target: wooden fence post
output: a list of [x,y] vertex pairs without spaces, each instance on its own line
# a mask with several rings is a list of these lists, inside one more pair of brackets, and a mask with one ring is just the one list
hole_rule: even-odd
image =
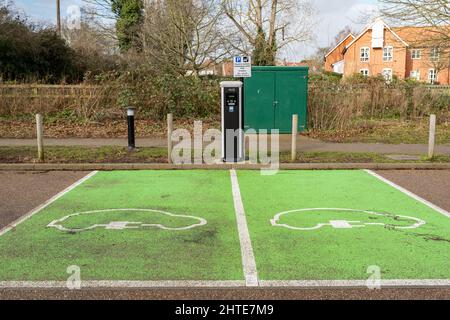
[[436,124],[436,114],[435,116],[434,114],[430,116],[430,123],[429,140],[428,155],[429,159],[432,159],[434,156],[435,148],[435,144]]
[[45,158],[44,155],[43,136],[43,116],[40,114],[36,114],[36,123],[37,137],[38,157],[38,158],[40,162],[44,162]]
[[172,164],[172,156],[173,144],[172,140],[173,126],[173,114],[168,114],[167,117],[167,128],[168,126],[167,135],[168,154],[168,163],[171,164]]
[[293,115],[292,122],[292,138],[291,157],[291,161],[295,161],[297,158],[297,147],[298,127],[298,115]]

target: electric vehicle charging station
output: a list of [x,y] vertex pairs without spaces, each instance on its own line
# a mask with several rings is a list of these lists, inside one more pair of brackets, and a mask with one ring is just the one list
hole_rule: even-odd
[[222,112],[222,160],[225,162],[236,163],[245,161],[245,154],[244,133],[243,128],[244,124],[243,113],[243,83],[240,81],[225,81],[220,84],[221,88]]

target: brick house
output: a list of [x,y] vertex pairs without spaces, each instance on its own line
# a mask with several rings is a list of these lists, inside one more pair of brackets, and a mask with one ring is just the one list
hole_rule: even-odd
[[344,53],[346,46],[350,44],[355,38],[352,34],[350,34],[346,37],[325,55],[325,65],[324,67],[325,71],[338,73],[343,74],[344,72]]
[[448,55],[450,51],[450,45],[443,49],[434,48],[428,41],[434,37],[436,33],[428,27],[406,27],[392,28],[379,19],[343,47],[342,43],[331,51],[326,57],[326,66],[336,66],[336,64],[342,64],[339,68],[333,67],[333,71],[342,71],[344,78],[358,73],[368,76],[374,76],[383,75],[388,81],[395,76],[400,79],[413,78],[422,82],[445,84],[450,84],[450,68]]

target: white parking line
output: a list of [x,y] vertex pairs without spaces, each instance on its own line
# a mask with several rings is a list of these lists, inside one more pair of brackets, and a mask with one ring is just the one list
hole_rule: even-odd
[[383,177],[371,170],[366,170],[364,171],[375,177],[381,181],[391,186],[405,194],[418,201],[449,218],[450,218],[450,213],[447,211],[443,209],[424,199],[408,190]]
[[238,180],[237,175],[234,169],[230,171],[232,190],[238,230],[240,242],[242,259],[244,273],[246,281],[246,286],[251,287],[258,287],[258,277],[255,259],[253,251],[246,219],[244,207],[242,201]]
[[[81,288],[88,289],[161,289],[206,288],[212,289],[241,288],[245,288],[249,286],[245,281],[239,280],[221,281],[191,280],[187,281],[181,280],[152,281],[100,280],[91,280],[87,281],[81,281]],[[259,287],[263,289],[284,289],[288,288],[297,289],[332,289],[341,288],[345,289],[360,288],[368,288],[367,280],[277,280],[273,281],[269,280],[259,280]],[[450,288],[450,279],[431,279],[427,280],[411,279],[394,279],[392,280],[380,280],[380,286],[382,289],[391,288]],[[67,281],[0,281],[0,289],[69,289]]]
[[[260,286],[263,288],[299,288],[303,289],[314,288],[368,288],[367,280],[315,280],[269,281],[260,280]],[[450,287],[450,279],[441,279],[419,280],[411,279],[399,280],[380,280],[381,288],[427,288]]]
[[[146,289],[169,288],[240,288],[238,287],[244,288],[246,284],[245,281],[201,281],[203,280],[195,281],[146,281],[113,281],[106,280],[102,281],[81,281],[81,288],[117,288]],[[67,282],[65,281],[0,281],[0,289],[68,289]]]
[[21,217],[7,226],[0,230],[0,237],[16,227],[20,224],[28,219],[48,206],[57,200],[89,179],[95,175],[99,171],[93,171],[67,188],[34,209],[25,215]]

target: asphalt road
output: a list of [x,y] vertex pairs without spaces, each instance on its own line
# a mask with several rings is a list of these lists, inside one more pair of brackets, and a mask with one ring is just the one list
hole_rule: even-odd
[[[312,299],[442,299],[450,300],[450,289],[410,289],[385,289],[373,291],[365,289],[328,289],[318,290],[314,289],[302,290],[278,289],[189,289],[113,290],[85,289],[78,291],[56,290],[0,290],[0,299],[149,299],[153,300],[168,299],[198,300],[207,299],[243,300]],[[87,174],[86,172],[0,172],[0,228],[6,226],[53,196]],[[381,175],[450,212],[450,171],[380,171]]]
[[85,172],[12,172],[0,171],[0,228],[4,227],[22,216],[49,199],[89,173]]

